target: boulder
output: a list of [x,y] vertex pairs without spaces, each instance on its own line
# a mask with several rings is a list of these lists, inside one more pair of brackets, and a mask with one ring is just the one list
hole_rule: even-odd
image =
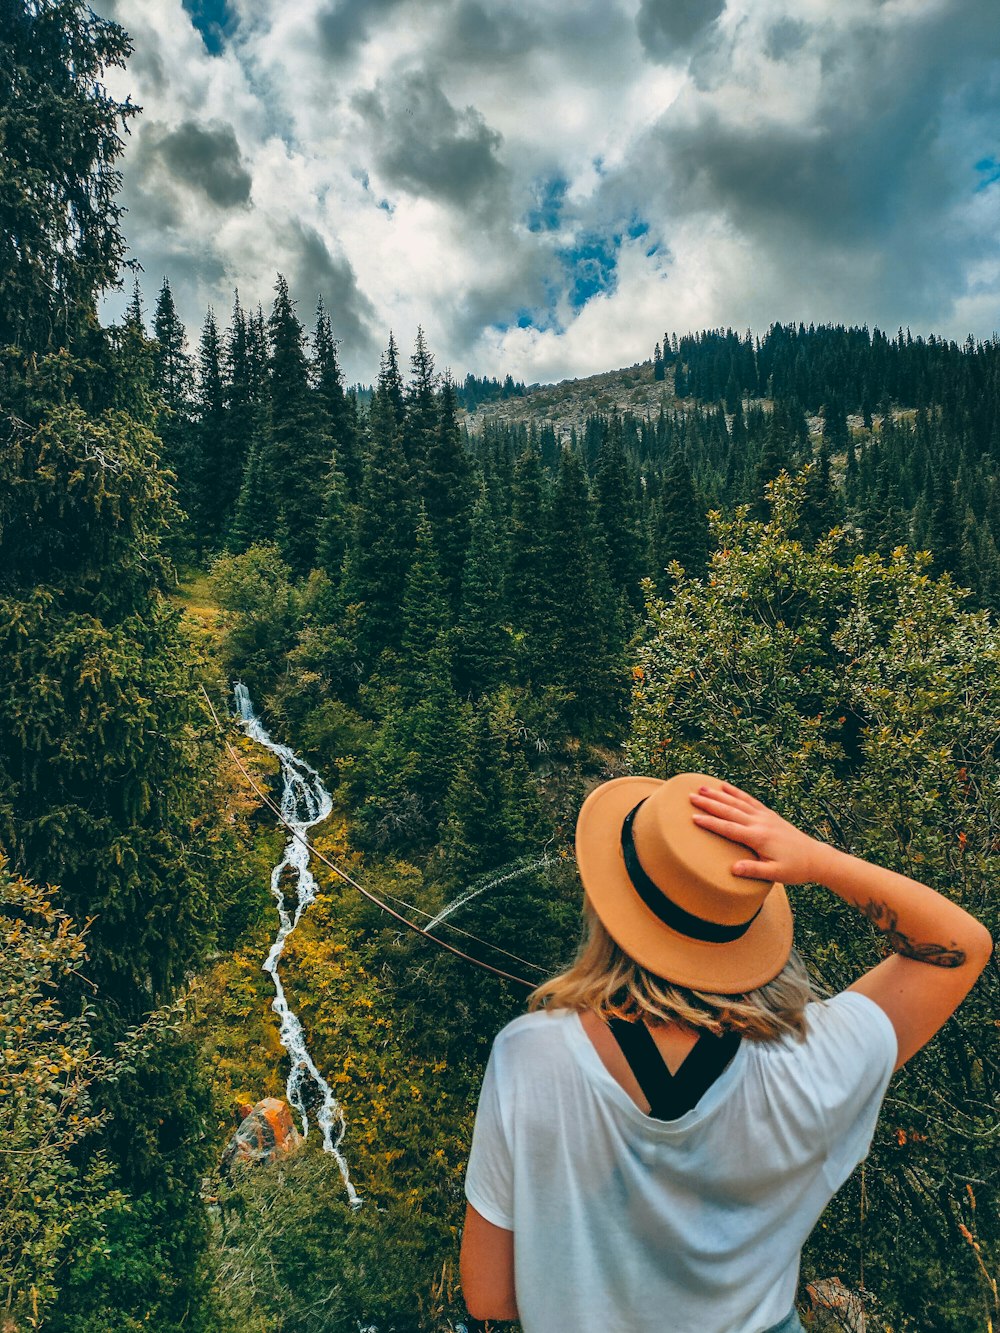
[[241,1116],[238,1128],[224,1151],[220,1165],[222,1171],[227,1174],[236,1163],[263,1164],[291,1154],[301,1146],[302,1138],[295,1126],[289,1106],[283,1099],[269,1097],[258,1101],[255,1105],[241,1104],[236,1111]]
[[838,1277],[815,1280],[807,1284],[806,1290],[811,1306],[811,1313],[807,1325],[811,1333],[814,1329],[819,1333],[866,1333],[866,1316],[862,1297],[845,1286]]

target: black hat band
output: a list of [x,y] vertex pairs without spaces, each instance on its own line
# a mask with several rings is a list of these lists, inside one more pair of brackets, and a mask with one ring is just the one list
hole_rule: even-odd
[[646,873],[640,864],[634,843],[632,829],[635,817],[645,798],[627,814],[622,827],[621,842],[626,870],[633,886],[646,906],[665,924],[679,934],[704,942],[717,943],[733,942],[745,934],[762,909],[763,903],[748,921],[731,926],[705,920],[688,912],[673,901]]

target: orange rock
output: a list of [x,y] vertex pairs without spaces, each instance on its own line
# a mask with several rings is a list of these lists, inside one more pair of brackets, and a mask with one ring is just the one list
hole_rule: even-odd
[[838,1277],[815,1280],[807,1284],[806,1291],[811,1303],[812,1318],[808,1321],[810,1330],[826,1333],[866,1333],[866,1316],[863,1302],[859,1294],[845,1287]]
[[241,1106],[240,1111],[246,1109],[247,1113],[224,1151],[221,1162],[222,1171],[229,1171],[235,1162],[265,1163],[294,1152],[300,1147],[302,1139],[295,1126],[288,1103],[281,1099],[270,1097],[257,1102],[253,1107]]

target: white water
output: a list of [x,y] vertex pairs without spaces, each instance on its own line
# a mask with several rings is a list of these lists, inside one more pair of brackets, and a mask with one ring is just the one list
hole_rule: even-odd
[[487,891],[552,863],[553,858],[547,855],[526,864],[520,864],[511,872],[488,880],[484,883],[475,885],[448,904],[423,927],[427,932],[431,932],[433,928],[445,920],[460,908]]
[[[360,1207],[361,1200],[350,1179],[348,1165],[339,1148],[346,1128],[343,1112],[330,1087],[318,1069],[307,1048],[302,1025],[288,1003],[277,967],[286,942],[319,891],[317,882],[309,867],[309,851],[300,839],[290,834],[281,859],[271,872],[270,887],[277,904],[280,927],[262,969],[270,975],[276,992],[271,1007],[280,1019],[279,1037],[292,1062],[286,1085],[286,1098],[301,1116],[303,1137],[308,1136],[309,1118],[305,1094],[311,1082],[320,1101],[316,1117],[322,1134],[323,1150],[335,1157],[352,1207]],[[246,735],[278,757],[283,783],[280,807],[283,818],[303,838],[308,829],[328,818],[333,803],[317,772],[287,747],[272,740],[255,715],[247,688],[241,681],[233,686],[237,713]],[[283,883],[286,872],[293,882],[291,895],[295,905],[290,910]]]

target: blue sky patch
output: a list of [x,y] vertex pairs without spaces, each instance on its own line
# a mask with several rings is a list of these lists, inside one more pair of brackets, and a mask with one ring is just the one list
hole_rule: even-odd
[[975,170],[980,174],[981,178],[976,186],[976,193],[981,192],[1000,181],[1000,161],[994,156],[986,156],[975,163]]
[[595,295],[612,290],[615,286],[618,254],[622,238],[620,233],[609,237],[593,234],[582,236],[575,245],[559,251],[558,256],[566,271],[570,304],[575,309],[581,308]]
[[237,20],[226,0],[182,0],[183,7],[190,17],[192,24],[200,34],[206,50],[213,55],[220,54],[224,46],[226,37],[235,28]]
[[525,215],[525,224],[531,232],[540,232],[556,230],[560,224],[565,197],[569,182],[564,177],[556,176],[549,179],[536,181],[533,186],[535,204]]

